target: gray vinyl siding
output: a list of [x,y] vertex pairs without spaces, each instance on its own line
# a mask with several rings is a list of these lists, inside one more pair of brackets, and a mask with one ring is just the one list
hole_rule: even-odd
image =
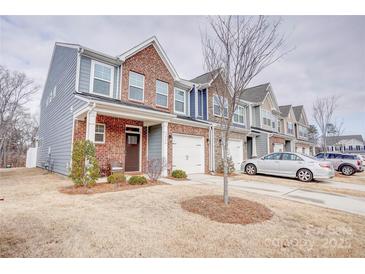
[[268,136],[266,133],[260,133],[260,136],[256,137],[256,147],[257,157],[261,157],[267,154],[268,154],[268,144],[267,140]]
[[[75,88],[77,60],[77,49],[59,46],[55,46],[53,58],[51,63],[48,77],[46,81],[41,101],[40,112],[39,139],[39,143],[37,159],[37,166],[43,167],[45,162],[48,158],[48,152],[50,148],[50,157],[54,162],[54,171],[62,174],[67,175],[71,157],[72,130],[73,126],[73,114],[83,106],[85,105],[85,102],[76,98],[74,94]],[[55,85],[57,86],[55,98],[46,106],[46,102]]]
[[261,121],[260,108],[258,105],[257,107],[253,107],[252,110],[252,116],[253,114],[252,121],[253,125],[251,126],[257,127],[261,127]]
[[149,127],[148,136],[148,158],[149,160],[156,159],[161,159],[162,157],[162,130],[161,125],[157,125]]
[[[80,61],[80,65],[79,86],[79,91],[82,92],[90,92],[90,87],[91,67],[91,58],[86,56],[81,56]],[[118,99],[119,97],[119,81],[118,72],[119,70],[117,66],[114,66],[114,73],[113,94],[113,98]]]

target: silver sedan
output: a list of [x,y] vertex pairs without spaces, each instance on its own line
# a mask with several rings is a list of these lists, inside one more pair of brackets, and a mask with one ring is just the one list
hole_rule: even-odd
[[312,181],[314,179],[328,179],[334,177],[335,173],[333,166],[330,162],[322,161],[302,154],[289,152],[280,152],[269,154],[260,158],[252,159],[242,162],[242,169],[249,175],[254,175],[257,173],[288,177],[297,178],[301,181],[306,182]]

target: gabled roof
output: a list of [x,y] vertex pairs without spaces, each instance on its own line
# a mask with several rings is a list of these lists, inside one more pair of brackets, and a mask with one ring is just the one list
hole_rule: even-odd
[[151,45],[153,45],[156,50],[168,69],[171,74],[175,80],[176,80],[180,79],[175,69],[166,54],[158,40],[155,36],[153,36],[148,39],[118,56],[123,62],[127,59],[132,56]]
[[258,103],[262,103],[265,99],[268,93],[269,93],[269,89],[270,83],[267,83],[263,84],[245,89],[242,94],[241,93],[240,99],[251,102]]
[[326,144],[330,146],[338,143],[343,140],[350,140],[354,139],[364,143],[364,141],[362,135],[344,135],[340,136],[330,136],[326,137]]
[[221,69],[217,69],[203,74],[192,79],[189,81],[198,84],[208,84],[212,82],[216,77],[219,73]]
[[279,106],[280,111],[282,116],[284,117],[288,117],[290,110],[292,107],[291,105],[285,105],[283,106]]
[[301,116],[303,109],[303,105],[298,105],[300,106],[293,106],[293,111],[295,115],[296,120],[299,121],[300,121]]

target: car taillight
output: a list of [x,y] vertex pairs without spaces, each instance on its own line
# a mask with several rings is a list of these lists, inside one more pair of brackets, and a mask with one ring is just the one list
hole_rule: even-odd
[[361,165],[361,161],[359,160],[357,160],[357,165],[360,166]]
[[324,168],[328,168],[331,169],[331,165],[327,163],[320,163],[320,165],[319,163],[320,167]]

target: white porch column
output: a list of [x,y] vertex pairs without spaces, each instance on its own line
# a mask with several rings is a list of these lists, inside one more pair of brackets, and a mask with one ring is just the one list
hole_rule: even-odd
[[95,141],[95,136],[96,118],[97,114],[96,111],[92,110],[87,113],[86,130],[86,140],[88,140],[92,142],[93,144]]
[[252,157],[257,157],[256,141],[256,136],[253,136],[252,139]]
[[163,165],[162,176],[167,176],[168,158],[168,122],[162,122],[162,159]]

